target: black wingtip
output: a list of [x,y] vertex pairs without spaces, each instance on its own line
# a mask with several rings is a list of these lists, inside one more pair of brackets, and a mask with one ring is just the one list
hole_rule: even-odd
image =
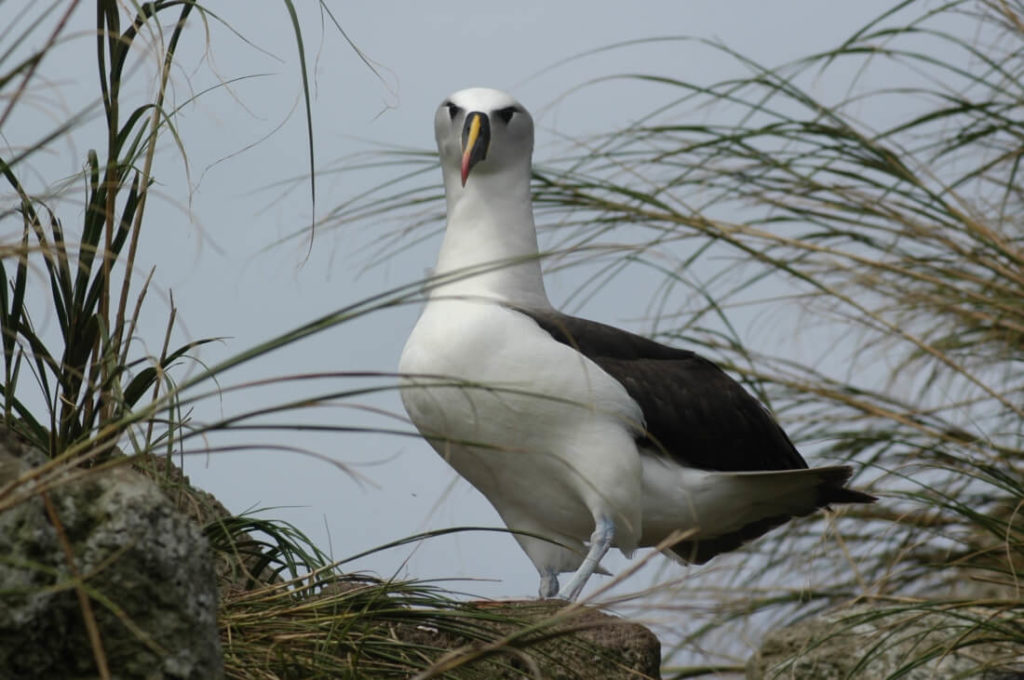
[[854,472],[851,466],[836,466],[821,469],[822,475],[819,490],[819,506],[826,506],[831,504],[870,503],[877,501],[877,497],[863,492],[848,488],[845,485]]
[[875,496],[849,488],[842,487],[838,488],[823,489],[823,498],[825,504],[842,504],[857,503],[862,504],[869,503],[873,503],[879,500]]

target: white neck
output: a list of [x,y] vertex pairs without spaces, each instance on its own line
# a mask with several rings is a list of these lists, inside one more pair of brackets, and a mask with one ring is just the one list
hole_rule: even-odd
[[529,167],[525,168],[509,168],[498,174],[479,173],[471,174],[466,186],[462,188],[458,172],[445,172],[447,208],[447,226],[435,273],[443,282],[431,291],[431,297],[452,297],[483,298],[532,307],[550,307],[543,283],[529,184]]

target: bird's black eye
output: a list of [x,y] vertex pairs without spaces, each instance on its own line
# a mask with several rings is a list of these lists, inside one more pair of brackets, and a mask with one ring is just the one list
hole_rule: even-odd
[[510,122],[513,116],[517,111],[516,107],[512,106],[495,111],[496,115],[503,120],[506,125]]
[[451,120],[454,120],[460,111],[460,107],[448,101],[445,105],[448,109],[449,115]]

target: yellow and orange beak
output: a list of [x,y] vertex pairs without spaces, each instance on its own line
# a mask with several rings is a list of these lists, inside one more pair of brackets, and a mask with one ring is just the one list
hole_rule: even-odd
[[478,162],[485,159],[490,141],[490,124],[487,115],[479,112],[471,112],[466,116],[462,137],[462,145],[463,151],[461,167],[461,178],[462,186],[465,186],[469,173]]

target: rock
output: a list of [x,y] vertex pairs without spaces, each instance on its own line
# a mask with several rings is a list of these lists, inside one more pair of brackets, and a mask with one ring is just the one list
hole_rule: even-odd
[[210,542],[221,600],[243,591],[278,583],[282,581],[268,563],[265,542],[240,529],[238,525],[249,521],[243,517],[236,517],[211,494],[193,486],[181,469],[166,458],[156,457],[137,462],[135,467],[158,485],[178,510],[203,530],[204,534]]
[[[217,625],[217,584],[210,551],[198,527],[178,512],[154,482],[126,465],[96,470],[74,469],[47,493],[74,555],[74,566],[83,579],[111,675],[118,679],[174,680],[218,678],[223,675]],[[0,514],[0,677],[25,679],[42,678],[97,678],[97,668],[67,558],[55,525],[51,522],[41,493]],[[46,459],[0,428],[0,491]]]
[[480,676],[498,680],[540,677],[550,680],[639,680],[660,678],[660,642],[652,632],[642,625],[623,620],[590,607],[582,607],[554,625],[544,623],[560,613],[568,604],[563,601],[550,600],[544,601],[527,600],[523,601],[479,602],[466,604],[467,611],[478,613],[499,640],[508,636],[508,641],[494,646],[421,625],[402,626],[395,630],[395,636],[405,642],[449,650],[456,659],[462,654],[473,658],[468,663],[488,665],[489,672]]
[[904,680],[940,680],[969,677],[984,680],[1024,680],[1024,649],[1010,641],[994,641],[993,631],[1000,627],[1012,627],[1012,608],[984,608],[963,604],[947,610],[933,606],[931,611],[923,607],[860,607],[825,614],[770,633],[765,638],[760,649],[747,663],[747,680],[837,680],[851,678],[880,678],[899,677]]

